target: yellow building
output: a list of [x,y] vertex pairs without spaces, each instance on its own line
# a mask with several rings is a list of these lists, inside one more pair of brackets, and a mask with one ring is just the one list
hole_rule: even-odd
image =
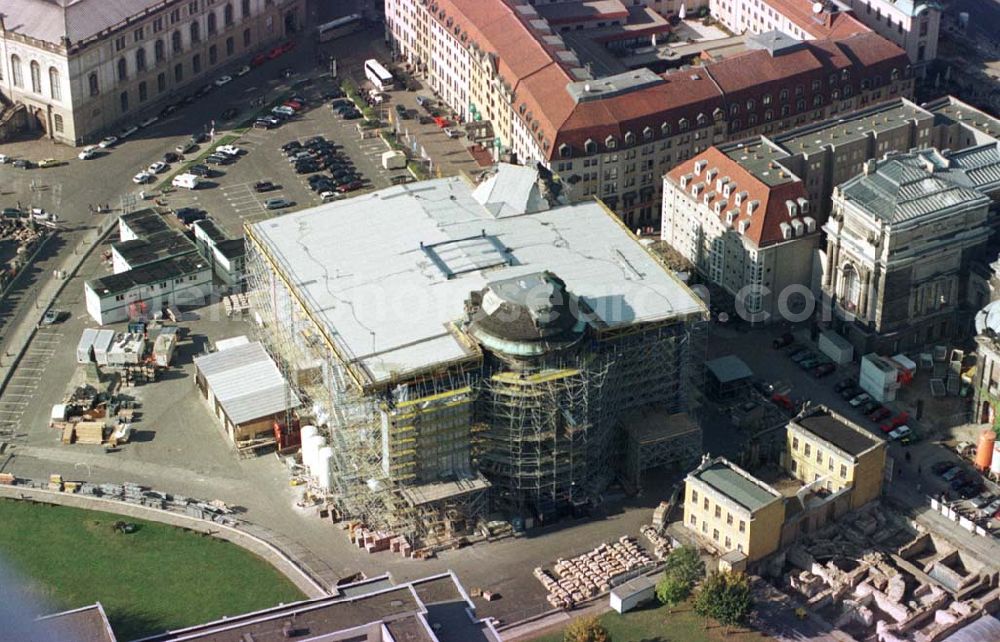
[[722,457],[713,459],[707,459],[686,478],[684,513],[684,524],[710,546],[723,554],[734,551],[744,554],[747,562],[753,562],[775,552],[779,546],[785,514],[784,502],[782,494]]
[[881,493],[886,462],[887,445],[885,441],[824,406],[819,406],[792,420],[788,425],[784,467],[791,475],[807,484],[821,485],[833,494],[852,487],[850,509],[855,509],[877,498]]

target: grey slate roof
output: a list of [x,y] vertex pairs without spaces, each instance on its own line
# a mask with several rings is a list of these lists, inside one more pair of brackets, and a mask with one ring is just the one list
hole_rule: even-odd
[[753,513],[781,497],[780,494],[774,493],[748,479],[729,466],[722,462],[716,462],[694,475],[694,476],[730,499],[743,506]]
[[72,42],[83,40],[119,23],[154,6],[165,4],[164,0],[5,0],[0,6],[0,13],[4,14],[5,29],[44,41],[58,44],[65,35]]
[[[898,154],[877,162],[876,170],[869,174],[861,174],[843,183],[840,188],[846,200],[854,202],[864,211],[889,223],[898,223],[908,221],[966,203],[976,202],[985,203],[989,199],[976,188],[988,183],[992,171],[1000,172],[1000,156],[995,166],[985,161],[990,152],[984,149],[979,156],[973,155],[959,157],[945,156],[936,150],[931,149],[905,154]],[[996,156],[996,145],[992,153]]]
[[277,366],[258,341],[238,346],[195,358],[194,362],[233,424],[240,424],[284,411],[288,402],[292,408],[298,407],[299,401],[294,392],[289,389]]

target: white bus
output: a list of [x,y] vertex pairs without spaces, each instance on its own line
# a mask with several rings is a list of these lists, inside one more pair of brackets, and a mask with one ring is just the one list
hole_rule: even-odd
[[373,84],[375,88],[381,91],[390,90],[394,84],[393,76],[375,59],[367,59],[364,64],[366,78]]
[[361,14],[351,14],[317,26],[317,34],[319,42],[326,42],[355,32],[363,27]]

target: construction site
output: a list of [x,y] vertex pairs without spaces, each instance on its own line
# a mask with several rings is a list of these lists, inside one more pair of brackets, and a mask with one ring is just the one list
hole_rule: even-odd
[[614,480],[633,485],[643,470],[661,465],[684,471],[701,456],[701,430],[687,417],[689,385],[698,383],[705,350],[705,305],[597,201],[567,205],[558,198],[559,189],[530,168],[502,165],[476,185],[461,176],[401,186],[246,226],[248,295],[255,332],[290,384],[288,394],[300,402],[286,416],[285,427],[301,426],[302,458],[310,479],[310,492],[335,520],[353,525],[359,545],[379,548],[362,531],[398,551],[438,546],[489,533],[487,526],[501,522],[516,530],[549,523],[569,514],[585,514]]

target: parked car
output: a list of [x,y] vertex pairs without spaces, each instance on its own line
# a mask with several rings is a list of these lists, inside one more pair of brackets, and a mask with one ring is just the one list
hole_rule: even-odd
[[849,404],[853,407],[857,407],[870,400],[871,398],[868,393],[862,392],[849,400]]
[[892,415],[892,411],[884,406],[880,406],[869,414],[869,419],[873,422],[878,423]]
[[262,53],[255,56],[251,61],[251,66],[256,67],[261,65],[265,63],[270,57],[266,54]]
[[11,162],[11,157],[6,154],[0,154],[0,164],[5,164]]
[[170,115],[179,109],[180,106],[177,104],[170,104],[166,106],[159,112],[159,117],[164,118]]
[[912,433],[911,429],[908,426],[904,425],[899,427],[888,433],[889,438],[894,441],[910,436]]
[[879,402],[873,399],[874,400],[869,401],[862,405],[859,409],[863,415],[867,415],[874,411],[882,405]]
[[259,193],[263,193],[275,190],[278,188],[272,181],[259,181],[254,184],[254,191]]
[[840,391],[841,398],[845,400],[849,400],[853,398],[863,391],[858,386],[852,385]]
[[233,162],[232,158],[228,156],[212,154],[205,158],[205,163],[212,165],[227,165]]
[[161,159],[165,163],[172,163],[176,162],[180,160],[180,155],[174,152],[166,152]]
[[94,158],[96,154],[98,148],[92,145],[84,148],[78,155],[78,159],[83,160],[88,160]]
[[227,75],[223,75],[216,79],[214,83],[217,87],[221,87],[227,84],[233,80],[232,76]]
[[59,310],[49,309],[44,314],[41,321],[41,325],[51,325],[59,322],[60,319],[64,316],[64,312]]
[[836,365],[832,363],[824,363],[815,367],[812,371],[813,376],[817,378],[822,378],[827,376],[831,374],[836,371]]
[[785,333],[780,336],[776,338],[772,341],[772,347],[775,349],[779,349],[792,344],[794,341],[794,336],[790,333]]
[[207,213],[203,210],[191,207],[184,207],[174,210],[174,214],[181,223],[188,225],[200,220],[204,220],[207,216]]
[[248,73],[251,69],[251,67],[247,65],[245,65],[239,69],[236,73],[236,77],[240,77]]
[[272,123],[270,119],[258,118],[253,123],[252,127],[256,129],[269,129],[274,128],[277,124]]
[[337,191],[322,191],[319,195],[323,202],[328,202],[339,199],[341,196]]
[[20,169],[31,169],[36,166],[33,162],[27,159],[18,159],[13,162],[13,167]]
[[844,379],[835,384],[834,389],[835,392],[839,393],[849,387],[857,385],[857,381],[851,378],[847,378],[849,379]]
[[144,128],[150,126],[155,123],[159,120],[159,116],[153,116],[148,117],[139,123],[139,128]]
[[940,474],[941,478],[945,481],[950,482],[954,480],[962,471],[961,466],[952,465],[952,466]]
[[132,178],[134,183],[139,184],[144,184],[149,182],[153,180],[153,175],[146,171],[141,171]]
[[118,137],[112,135],[104,138],[98,143],[98,147],[102,149],[106,149],[111,147],[115,145],[118,141]]
[[983,508],[991,503],[995,499],[993,495],[988,493],[984,493],[970,499],[970,504],[975,508],[979,509]]
[[271,210],[280,209],[290,207],[293,203],[287,199],[281,198],[272,198],[265,201],[265,205],[266,209]]
[[161,161],[156,161],[147,168],[147,172],[153,174],[158,174],[164,172],[168,169],[168,165]]
[[139,130],[138,126],[133,125],[126,128],[122,130],[119,134],[119,139],[125,139],[135,133]]
[[802,348],[793,352],[789,356],[792,361],[798,363],[808,358],[816,356],[810,349]]
[[205,85],[200,88],[195,92],[195,97],[199,98],[203,97],[211,92],[215,88],[214,84],[210,83]]
[[228,156],[238,156],[244,153],[244,149],[231,145],[223,145],[216,148],[216,152],[224,154]]
[[189,153],[194,150],[197,146],[195,142],[189,140],[179,144],[175,147],[175,151],[179,154],[185,154]]
[[294,140],[288,142],[281,146],[281,150],[286,153],[292,150],[302,149],[303,145],[298,141]]
[[196,164],[187,169],[188,173],[194,174],[195,176],[204,177],[210,177],[212,173],[211,169],[204,164]]

